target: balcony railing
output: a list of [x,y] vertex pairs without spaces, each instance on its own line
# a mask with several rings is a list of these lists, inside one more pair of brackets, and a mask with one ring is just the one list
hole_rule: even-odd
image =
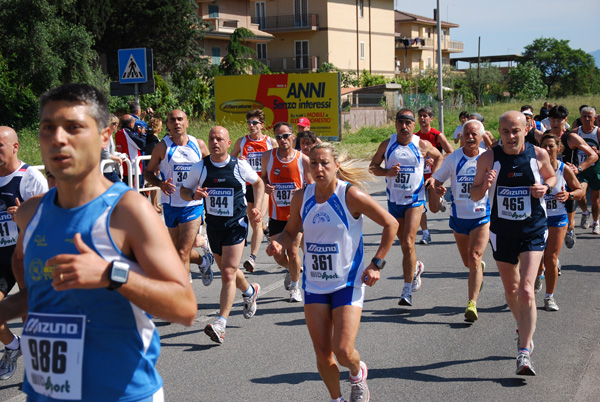
[[305,29],[316,30],[319,26],[319,21],[318,14],[305,14],[301,15],[287,15],[263,17],[252,17],[250,21],[254,24],[258,24],[260,30],[263,30],[267,32],[274,31],[299,30],[307,30]]
[[239,21],[235,20],[215,18],[205,18],[204,22],[208,23],[211,31],[219,31],[224,30],[228,32],[232,31],[239,27]]
[[292,57],[276,58],[258,59],[263,63],[273,72],[302,72],[315,71],[318,67],[318,56],[303,56],[301,57]]
[[[407,48],[411,49],[415,49],[419,48],[422,49],[426,48],[430,49],[437,48],[437,40],[432,38],[425,38],[423,39],[419,38],[419,40],[415,42],[411,39],[405,39],[396,37],[395,45],[396,49],[404,49],[405,46],[403,40],[408,41]],[[464,43],[460,41],[454,41],[446,39],[442,39],[442,50],[450,52],[464,52]]]

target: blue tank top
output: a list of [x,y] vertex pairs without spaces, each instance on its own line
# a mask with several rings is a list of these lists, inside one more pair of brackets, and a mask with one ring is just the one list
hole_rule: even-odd
[[11,260],[15,247],[18,234],[18,229],[16,223],[12,220],[12,216],[7,213],[8,208],[16,205],[15,200],[17,197],[21,203],[24,201],[20,191],[20,185],[24,175],[30,165],[23,164],[15,173],[13,178],[5,185],[0,188],[0,264],[11,264]]
[[135,401],[151,396],[162,387],[162,380],[155,368],[160,349],[160,340],[151,317],[116,291],[104,289],[75,289],[57,292],[52,287],[52,267],[45,266],[45,260],[62,253],[78,254],[72,239],[76,233],[81,233],[83,241],[107,261],[126,261],[133,271],[140,272],[139,264],[127,259],[115,246],[108,229],[112,211],[123,194],[130,189],[124,183],[116,183],[99,197],[82,206],[72,209],[64,209],[55,205],[56,188],[50,189],[42,199],[36,212],[25,231],[23,240],[25,276],[29,306],[28,318],[23,331],[23,350],[26,373],[23,390],[33,401],[52,401],[80,395],[79,399],[87,401]]
[[494,157],[493,169],[497,171],[497,177],[489,191],[491,207],[490,230],[498,235],[511,236],[518,234],[525,237],[532,237],[544,232],[547,226],[545,204],[544,200],[532,196],[529,187],[536,183],[541,184],[543,181],[539,169],[534,146],[525,142],[525,150],[517,155],[510,155],[505,153],[499,145],[492,148]]

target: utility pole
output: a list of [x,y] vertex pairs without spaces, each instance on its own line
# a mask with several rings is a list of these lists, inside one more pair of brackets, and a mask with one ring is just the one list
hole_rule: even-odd
[[478,85],[477,96],[477,105],[479,106],[481,103],[481,90],[480,69],[480,62],[481,64],[480,55],[480,50],[481,38],[479,35],[478,46],[478,55],[477,76]]

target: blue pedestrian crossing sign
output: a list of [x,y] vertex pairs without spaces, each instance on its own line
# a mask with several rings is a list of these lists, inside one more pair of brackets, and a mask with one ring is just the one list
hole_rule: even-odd
[[144,83],[148,81],[147,73],[146,52],[146,48],[135,48],[131,49],[118,49],[119,73],[119,82],[122,84],[127,84]]

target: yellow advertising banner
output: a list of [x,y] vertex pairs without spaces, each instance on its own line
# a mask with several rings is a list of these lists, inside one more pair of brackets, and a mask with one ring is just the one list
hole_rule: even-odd
[[310,119],[310,129],[320,137],[329,140],[339,140],[340,132],[340,86],[338,73],[313,73],[309,74],[284,74],[233,76],[215,76],[216,121],[225,126],[230,122],[246,122],[246,112],[255,109],[263,109],[266,118],[265,127],[270,128],[276,123],[283,121],[287,122],[295,126],[300,118],[304,117]]

